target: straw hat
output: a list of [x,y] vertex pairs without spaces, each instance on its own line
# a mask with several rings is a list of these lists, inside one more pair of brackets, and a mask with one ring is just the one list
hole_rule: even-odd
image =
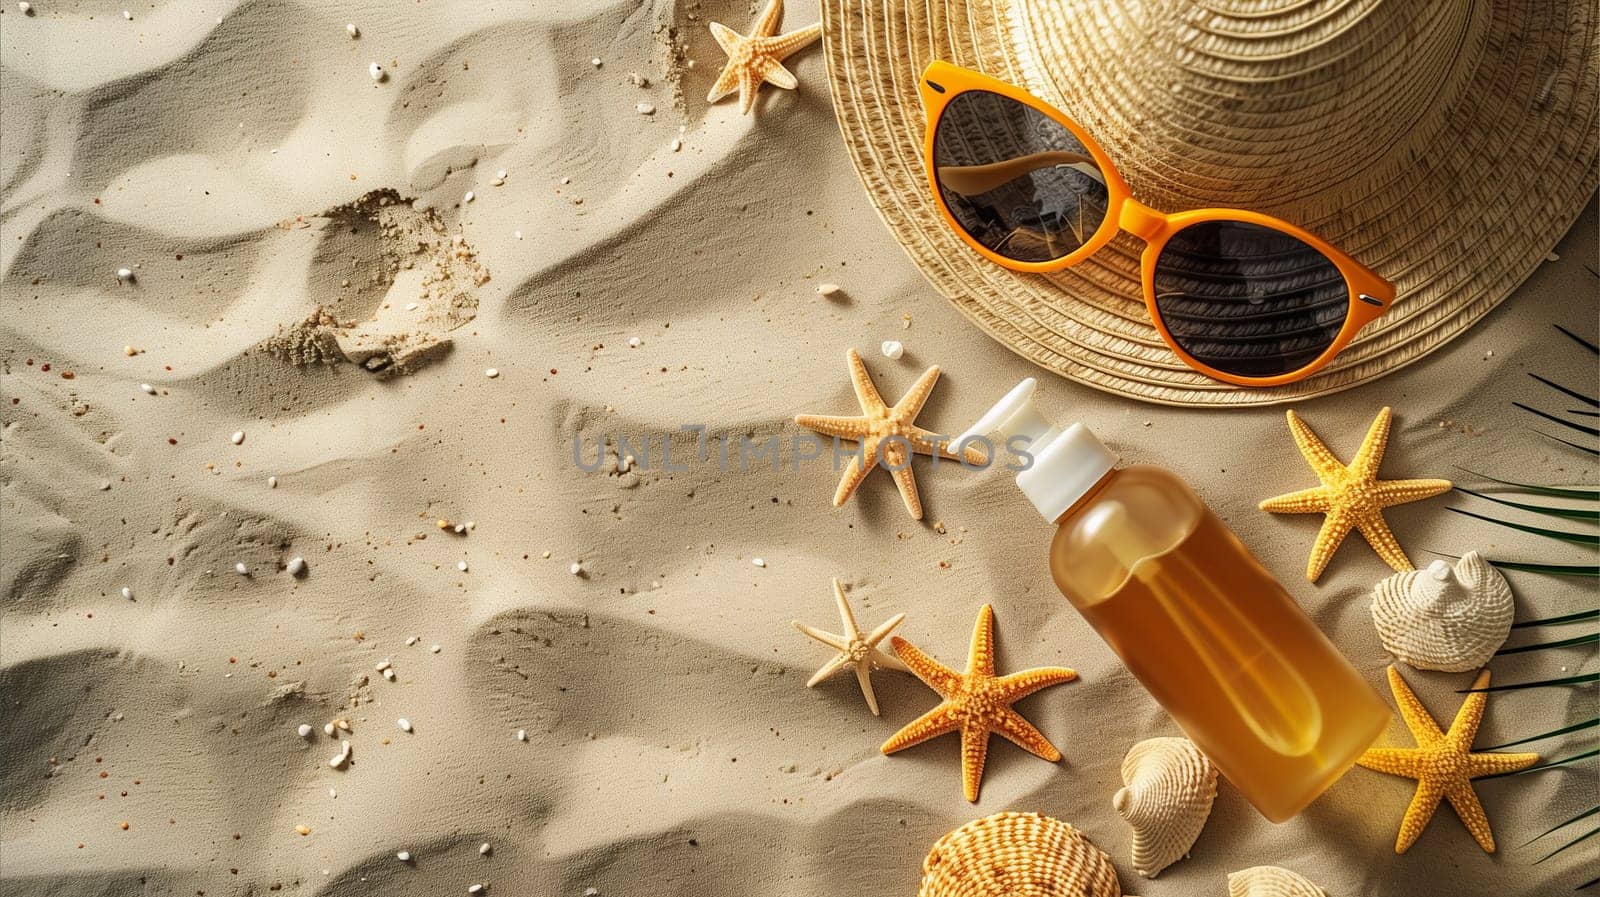
[[[1340,390],[1377,377],[1443,346],[1507,297],[1546,257],[1597,188],[1597,14],[1590,0],[937,0],[823,0],[827,63],[838,121],[859,173],[884,220],[933,284],[1005,346],[1044,367],[1109,392],[1167,404],[1237,405],[1274,403]],[[921,151],[925,122],[917,90],[920,72],[932,59],[944,59],[1017,84],[1067,113],[1097,137],[1141,200],[1164,211],[1215,205],[1259,210],[1302,224],[1394,281],[1400,298],[1322,372],[1291,386],[1255,390],[1219,383],[1187,368],[1161,341],[1146,313],[1138,279],[1139,241],[1125,234],[1083,264],[1051,276],[1013,273],[978,256],[947,228],[928,189]]]

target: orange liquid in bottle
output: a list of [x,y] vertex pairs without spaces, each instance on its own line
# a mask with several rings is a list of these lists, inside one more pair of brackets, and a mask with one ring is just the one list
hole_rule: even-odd
[[1272,576],[1180,480],[1158,468],[1133,467],[1116,471],[1063,517],[1051,550],[1051,564],[1058,586],[1216,767],[1269,819],[1278,823],[1294,816],[1337,779],[1383,731],[1389,719],[1387,707]]

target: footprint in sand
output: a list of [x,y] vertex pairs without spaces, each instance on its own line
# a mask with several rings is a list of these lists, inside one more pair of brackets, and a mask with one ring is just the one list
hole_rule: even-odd
[[311,295],[326,294],[306,318],[284,328],[266,342],[267,348],[296,365],[348,362],[385,375],[408,373],[449,351],[450,332],[475,319],[479,303],[476,289],[489,280],[489,271],[478,262],[475,249],[459,234],[452,236],[436,213],[391,189],[380,189],[311,218],[297,218],[279,224],[287,230],[312,230],[319,242],[312,264]]

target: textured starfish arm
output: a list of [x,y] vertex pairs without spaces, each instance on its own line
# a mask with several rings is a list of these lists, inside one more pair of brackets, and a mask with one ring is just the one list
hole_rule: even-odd
[[980,609],[971,640],[967,673],[968,679],[976,676],[987,678],[993,677],[995,668],[993,625],[994,616],[992,606],[985,603]]
[[964,796],[970,802],[976,802],[980,792],[983,773],[985,768],[989,737],[989,731],[983,727],[974,725],[963,728],[961,734],[962,775]]
[[1378,555],[1396,571],[1403,572],[1414,570],[1414,566],[1383,518],[1376,513],[1357,523],[1362,534]]
[[1051,762],[1058,762],[1062,758],[1059,751],[1034,725],[1010,708],[1005,708],[995,722],[994,727],[1001,735],[1034,755]]
[[1275,513],[1317,513],[1326,512],[1331,507],[1326,487],[1318,486],[1266,499],[1260,502],[1259,510]]
[[844,652],[849,650],[848,638],[823,631],[797,620],[791,623],[797,630],[811,638],[838,651]]
[[739,73],[737,69],[730,68],[723,71],[708,92],[707,97],[707,102],[715,102],[739,89]]
[[1380,506],[1386,507],[1419,500],[1447,492],[1454,487],[1451,481],[1442,479],[1405,479],[1377,482],[1377,498]]
[[1343,471],[1344,467],[1314,432],[1293,410],[1288,410],[1287,419],[1293,438],[1306,461],[1324,482]]
[[1363,479],[1371,479],[1375,478],[1386,448],[1392,422],[1392,409],[1386,405],[1375,418],[1349,467],[1352,474]]
[[838,654],[815,672],[811,678],[806,682],[807,687],[814,687],[834,675],[845,666],[851,663],[850,657],[846,654]]
[[1351,528],[1351,523],[1343,513],[1335,509],[1330,511],[1324,520],[1320,529],[1309,558],[1306,573],[1308,580],[1315,582],[1324,571],[1343,540]]
[[890,669],[905,672],[912,672],[910,667],[897,657],[892,654],[873,647],[869,655],[872,663],[882,669]]
[[996,680],[992,690],[1006,703],[1011,703],[1047,687],[1072,681],[1077,678],[1076,672],[1070,668],[1054,667],[1027,670],[1007,675]]
[[936,365],[928,368],[894,406],[892,411],[900,420],[909,421],[917,416],[931,393],[940,375],[940,368]]
[[1489,685],[1491,678],[1490,669],[1484,668],[1478,672],[1471,687],[1471,691],[1458,710],[1445,737],[1453,749],[1465,754],[1470,751],[1486,708],[1488,694],[1481,690]]
[[832,578],[832,585],[836,600],[836,607],[840,615],[841,623],[845,630],[847,639],[852,639],[860,635],[859,627],[843,590],[842,585],[837,578]]
[[860,440],[866,437],[870,430],[869,423],[865,417],[857,416],[839,416],[802,414],[795,417],[795,422],[800,426],[823,434],[840,438]]
[[766,82],[782,89],[795,89],[798,85],[798,80],[788,69],[775,59],[768,58],[761,69],[762,79]]
[[871,713],[875,716],[881,715],[870,676],[870,660],[864,659],[855,664],[855,672],[861,690]]
[[890,469],[891,474],[901,496],[905,507],[912,518],[920,521],[923,517],[923,509],[913,472],[908,463],[895,461]]
[[881,641],[906,618],[906,613],[898,613],[880,625],[867,635],[864,640],[868,645],[875,646]]
[[1388,748],[1371,748],[1364,752],[1356,762],[1364,768],[1383,773],[1411,778],[1416,778],[1421,760],[1419,753],[1414,749]]
[[1462,781],[1453,784],[1445,790],[1445,796],[1465,826],[1483,850],[1488,853],[1495,853],[1495,843],[1489,821],[1480,801],[1469,782]]
[[740,65],[738,73],[739,94],[741,114],[748,114],[755,102],[760,81],[755,75],[751,67],[747,65]]
[[711,22],[709,27],[714,38],[725,53],[731,56],[736,53],[744,38],[732,29],[718,22]]
[[822,36],[822,23],[818,23],[763,42],[762,51],[777,59],[781,59],[810,45]]
[[752,26],[751,34],[756,37],[769,36],[775,34],[781,22],[784,9],[782,0],[771,0]]
[[968,465],[981,466],[987,462],[987,457],[977,444],[969,444],[960,455],[952,451],[948,440],[941,435],[917,426],[912,425],[906,428],[905,437],[915,452],[930,456],[935,455],[950,460],[964,460]]
[[891,643],[897,656],[905,663],[913,674],[943,697],[947,698],[959,688],[961,681],[959,674],[937,662],[908,641],[896,636],[891,638]]
[[1539,759],[1539,754],[1530,752],[1508,753],[1476,753],[1468,756],[1469,776],[1474,778],[1482,776],[1512,772],[1527,768],[1535,764]]
[[854,493],[876,465],[878,458],[878,447],[876,443],[863,444],[863,451],[861,455],[852,456],[842,476],[833,499],[834,507],[842,506]]
[[1387,668],[1387,677],[1398,708],[1405,723],[1420,747],[1428,747],[1444,739],[1444,734],[1394,665]]
[[961,722],[951,706],[946,703],[942,703],[903,728],[884,743],[881,748],[882,753],[888,755],[919,744],[961,728]]
[[879,394],[859,354],[852,348],[847,351],[847,360],[853,387],[861,408],[869,415],[886,411],[888,407]]
[[1418,783],[1416,791],[1404,814],[1396,842],[1396,854],[1403,854],[1414,844],[1431,819],[1443,795],[1443,789],[1429,780],[1423,780]]

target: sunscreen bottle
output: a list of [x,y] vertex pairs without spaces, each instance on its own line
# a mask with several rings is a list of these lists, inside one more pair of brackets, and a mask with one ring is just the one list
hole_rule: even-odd
[[1388,707],[1281,586],[1185,483],[1166,470],[1150,466],[1115,467],[1118,460],[1081,422],[1062,428],[1043,417],[1034,406],[1035,381],[1029,378],[1012,390],[956,443],[984,436],[1022,453],[1016,483],[1044,517],[1057,526],[1048,561],[1056,585],[1215,766],[1269,821],[1282,822],[1297,814],[1342,775],[1388,726]]

